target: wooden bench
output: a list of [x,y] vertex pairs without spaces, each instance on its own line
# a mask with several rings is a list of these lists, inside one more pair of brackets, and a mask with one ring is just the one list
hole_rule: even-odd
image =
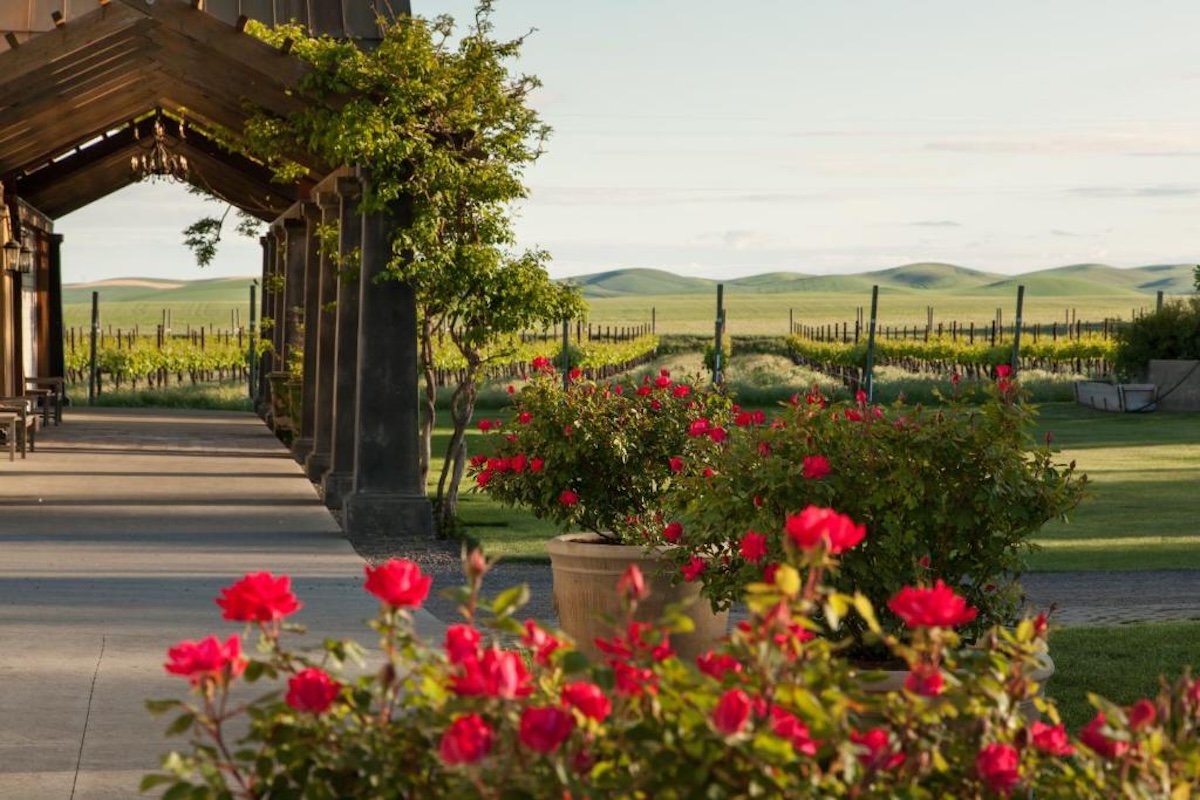
[[19,442],[23,459],[27,453],[35,450],[36,440],[36,434],[39,427],[39,417],[33,400],[27,397],[18,398],[0,398],[0,413],[6,418],[10,415],[14,418],[6,432],[10,450],[10,461],[15,445]]
[[61,424],[63,402],[65,391],[65,383],[62,377],[47,376],[49,377],[25,377],[26,394],[37,398],[43,417],[43,425],[49,425],[52,411],[55,425]]
[[10,461],[15,461],[15,451],[17,439],[17,430],[19,418],[18,414],[10,412],[0,412],[0,432],[4,433],[10,456]]

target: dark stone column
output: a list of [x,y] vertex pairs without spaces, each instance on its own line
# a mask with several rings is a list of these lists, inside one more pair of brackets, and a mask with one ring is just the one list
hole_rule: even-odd
[[[61,273],[61,246],[63,239],[62,234],[51,234],[49,238],[48,265],[48,326],[49,332],[48,351],[49,355],[48,376],[57,377],[66,377],[63,333],[62,288]],[[66,396],[66,383],[63,385],[63,403],[68,404],[69,400]]]
[[300,338],[303,356],[301,406],[301,414],[298,423],[298,436],[292,446],[293,456],[299,464],[305,465],[313,449],[316,412],[317,360],[319,346],[317,342],[320,306],[319,288],[321,267],[318,228],[321,221],[320,210],[315,203],[307,202],[303,204],[304,220],[304,271],[303,310],[300,316]]
[[[274,278],[275,236],[268,235],[259,238],[263,254],[262,261],[261,293],[260,300],[261,318],[265,320],[274,317],[274,294],[272,287]],[[258,382],[254,399],[254,407],[259,416],[264,418],[270,407],[270,385],[267,374],[274,369],[273,364],[274,352],[267,348],[259,359],[257,376]],[[266,329],[260,321],[256,337],[267,338]],[[252,353],[251,358],[258,358],[257,354]]]
[[286,320],[287,316],[286,305],[286,230],[281,223],[273,229],[273,279],[274,283],[272,313],[273,320],[272,335],[273,356],[271,373],[285,370],[286,332]]
[[[331,446],[331,465],[323,480],[322,495],[326,506],[332,510],[342,510],[345,498],[353,491],[357,372],[359,293],[359,264],[350,262],[337,271],[336,329],[334,351]],[[358,205],[362,186],[357,178],[344,178],[337,181],[337,190],[340,197],[339,216],[339,252],[344,260],[359,249],[362,241],[362,221]]]
[[[308,340],[316,343],[316,358],[314,412],[313,447],[305,464],[305,471],[311,481],[320,482],[331,465],[331,450],[333,419],[334,363],[336,328],[336,301],[337,287],[336,262],[320,247],[318,271],[318,293],[316,335]],[[317,194],[316,200],[321,214],[321,224],[328,225],[336,220],[339,209],[338,195],[331,192]]]
[[401,200],[388,212],[377,212],[363,215],[362,266],[360,288],[354,490],[344,503],[344,531],[353,544],[369,551],[380,545],[391,546],[400,541],[432,538],[433,528],[431,507],[420,479],[418,437],[418,359],[415,293],[411,286],[386,278],[386,268],[391,256],[392,231],[410,223],[410,206]]
[[[303,219],[289,219],[284,222],[285,231],[284,254],[284,274],[285,278],[283,312],[283,344],[281,370],[286,370],[296,357],[295,353],[303,348],[302,330],[304,298],[304,280],[307,261],[306,226]],[[293,424],[299,424],[299,420],[295,419]]]

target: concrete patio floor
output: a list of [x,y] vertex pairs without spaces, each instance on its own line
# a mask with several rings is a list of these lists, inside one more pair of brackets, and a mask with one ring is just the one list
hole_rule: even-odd
[[[70,408],[62,425],[42,431],[36,452],[14,462],[0,461],[0,797],[9,800],[103,799],[136,797],[141,776],[158,768],[161,756],[184,741],[162,736],[169,718],[154,718],[143,708],[145,699],[186,696],[187,682],[164,672],[166,649],[181,640],[240,632],[243,626],[223,621],[213,599],[221,588],[253,570],[292,575],[295,592],[306,605],[293,619],[308,626],[310,642],[325,636],[352,636],[369,645],[374,634],[361,623],[375,613],[376,602],[362,590],[364,560],[355,553],[289,453],[255,415],[249,413]],[[418,625],[427,634],[440,637],[441,623],[422,611]]]

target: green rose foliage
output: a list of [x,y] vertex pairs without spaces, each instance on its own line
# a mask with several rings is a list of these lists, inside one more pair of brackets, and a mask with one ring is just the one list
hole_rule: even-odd
[[[625,604],[603,658],[589,662],[562,634],[514,619],[527,592],[522,586],[485,601],[480,588],[489,567],[477,552],[466,559],[467,585],[456,593],[467,622],[449,628],[442,643],[429,643],[415,632],[413,610],[423,601],[429,582],[412,562],[392,561],[378,568],[392,585],[373,584],[370,568],[365,588],[383,600],[373,627],[379,644],[369,654],[350,641],[327,640],[317,651],[299,652],[288,645],[291,626],[252,609],[224,616],[259,630],[257,654],[243,656],[236,637],[182,643],[169,651],[167,668],[193,684],[189,699],[150,702],[151,711],[175,715],[166,733],[189,738],[141,787],[164,789],[163,798],[380,798],[693,798],[1188,797],[1200,778],[1200,685],[1185,674],[1152,699],[1124,708],[1094,697],[1099,714],[1075,737],[1062,726],[1052,701],[1040,699],[1035,676],[1047,629],[1045,617],[986,633],[973,648],[963,648],[954,628],[916,618],[940,610],[921,605],[904,637],[885,637],[921,682],[883,691],[878,674],[855,669],[831,639],[813,638],[817,612],[874,625],[870,601],[834,590],[821,579],[838,565],[829,553],[790,547],[773,583],[748,586],[749,617],[714,651],[686,664],[671,653],[667,626],[630,622],[645,590],[641,574],[627,573],[616,589]],[[264,572],[242,580],[276,588],[242,597],[256,608],[267,602],[284,617],[298,606],[285,583]],[[942,593],[940,604],[955,607],[962,599]],[[269,690],[253,700],[244,684]]]
[[[697,557],[705,559],[703,592],[717,608],[727,606],[783,556],[786,520],[810,504],[835,508],[867,528],[864,544],[845,554],[835,586],[860,588],[879,609],[903,586],[942,580],[963,594],[981,614],[965,631],[969,637],[1014,618],[1020,599],[1019,577],[1034,533],[1047,521],[1064,514],[1079,502],[1087,476],[1076,475],[1073,465],[1056,464],[1048,447],[1033,440],[1034,411],[1021,401],[1016,385],[1002,378],[980,406],[954,400],[942,407],[895,405],[887,408],[859,402],[830,403],[818,393],[796,398],[771,419],[755,424],[742,414],[724,442],[703,440],[704,449],[679,478],[680,488],[668,497],[674,517],[683,523],[682,546],[673,553],[681,567]],[[767,553],[760,558],[743,558],[740,542],[749,530],[766,537]],[[885,615],[884,628],[895,630],[899,622]]]
[[664,373],[641,384],[572,379],[564,390],[561,377],[544,358],[534,362],[534,375],[515,397],[509,421],[490,431],[489,454],[472,458],[471,471],[477,487],[507,505],[525,507],[538,517],[554,521],[564,530],[590,531],[630,544],[653,543],[661,533],[663,498],[676,486],[672,459],[683,458],[697,443],[688,431],[695,420],[706,419],[717,422],[728,417],[730,403],[719,392],[676,381]]

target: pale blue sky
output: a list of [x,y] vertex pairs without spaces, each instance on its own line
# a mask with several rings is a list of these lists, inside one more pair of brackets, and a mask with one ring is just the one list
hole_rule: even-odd
[[[1095,260],[1121,267],[1200,261],[1195,233],[1200,215],[1200,91],[1200,4],[1178,0],[1146,2],[1091,0],[972,2],[957,0],[746,0],[740,3],[705,0],[498,0],[496,19],[501,36],[533,29],[521,65],[545,83],[535,102],[555,131],[547,154],[526,176],[533,194],[522,209],[518,230],[522,243],[550,249],[555,278],[623,267],[654,267],[689,275],[728,278],[776,270],[824,274],[878,269],[932,259],[1007,274]],[[255,273],[258,245],[231,240],[213,268],[194,268],[178,232],[196,216],[195,199],[172,187],[138,186],[59,221],[67,240],[67,281],[129,275],[196,277]],[[413,0],[415,13],[470,17],[470,0]]]

